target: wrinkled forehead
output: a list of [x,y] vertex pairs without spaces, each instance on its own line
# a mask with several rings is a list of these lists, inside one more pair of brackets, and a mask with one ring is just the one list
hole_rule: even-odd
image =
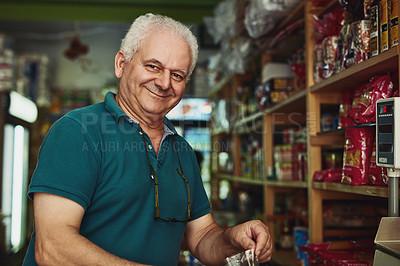
[[154,59],[160,62],[164,65],[169,67],[173,69],[177,69],[184,70],[186,74],[190,66],[191,58],[191,53],[189,45],[185,39],[179,35],[175,33],[171,33],[170,31],[162,31],[154,30],[147,33],[145,38],[143,39],[140,47],[135,56],[140,56],[141,60],[147,60]]

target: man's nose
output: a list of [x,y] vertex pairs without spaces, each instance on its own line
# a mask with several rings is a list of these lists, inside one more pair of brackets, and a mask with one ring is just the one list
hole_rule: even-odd
[[171,86],[171,74],[169,70],[164,70],[159,76],[156,81],[156,85],[160,86],[161,89],[166,90],[170,88]]

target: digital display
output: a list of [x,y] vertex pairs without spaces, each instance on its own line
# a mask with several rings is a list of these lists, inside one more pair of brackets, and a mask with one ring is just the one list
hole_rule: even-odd
[[391,114],[392,112],[393,106],[392,104],[389,104],[385,105],[380,105],[379,113],[382,114]]
[[392,124],[380,124],[378,127],[378,133],[393,133],[393,129]]
[[390,144],[382,143],[384,144],[379,144],[378,147],[378,151],[381,152],[392,152],[392,148],[393,146],[394,145]]

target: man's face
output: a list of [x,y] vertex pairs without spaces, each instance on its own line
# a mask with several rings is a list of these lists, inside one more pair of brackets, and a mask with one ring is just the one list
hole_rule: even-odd
[[186,82],[186,77],[190,64],[190,50],[188,44],[180,37],[169,32],[155,32],[149,33],[146,38],[142,40],[140,48],[133,56],[131,60],[127,62],[122,59],[119,70],[116,62],[116,75],[120,80],[119,93],[124,100],[129,104],[128,110],[141,117],[146,116],[154,116],[154,118],[159,118],[165,116],[182,98],[185,90]]

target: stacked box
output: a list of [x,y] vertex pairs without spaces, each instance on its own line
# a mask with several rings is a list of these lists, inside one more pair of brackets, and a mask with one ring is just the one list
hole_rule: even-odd
[[380,45],[379,38],[379,32],[380,26],[379,28],[380,23],[379,18],[379,4],[376,4],[371,6],[370,11],[370,18],[371,22],[370,27],[370,46],[371,56],[375,56],[379,54],[379,49]]
[[390,6],[390,1],[392,0],[381,0],[380,3],[380,10],[381,14],[380,25],[380,41],[381,45],[380,48],[380,52],[383,52],[389,49],[390,44],[389,43],[389,22]]
[[398,45],[398,9],[397,4],[398,6],[398,0],[391,0],[391,4],[390,23],[390,47],[394,47],[394,46]]

